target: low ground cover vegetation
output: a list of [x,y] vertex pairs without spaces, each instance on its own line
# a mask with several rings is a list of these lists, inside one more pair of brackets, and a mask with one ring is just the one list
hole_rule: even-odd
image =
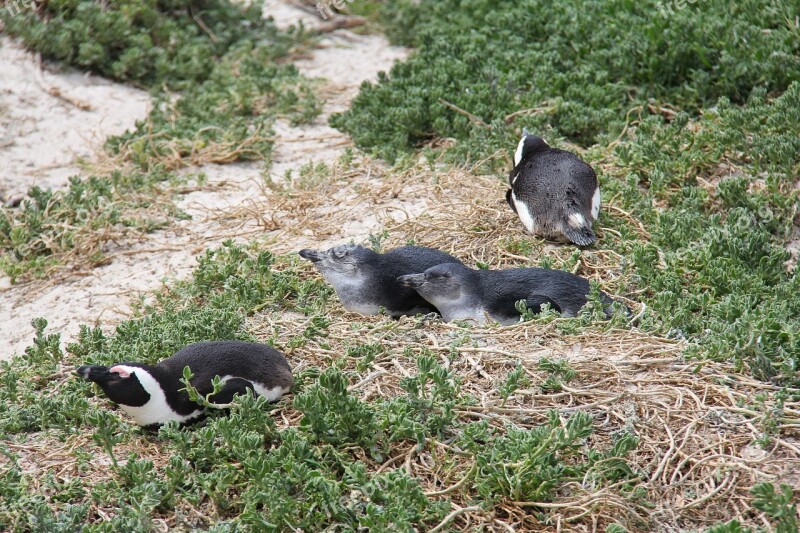
[[[239,246],[229,243],[204,255],[192,277],[168,288],[112,333],[84,326],[78,340],[62,351],[58,335],[48,335],[45,320],[37,322],[37,338],[23,357],[2,363],[0,450],[3,456],[0,524],[12,530],[68,530],[83,526],[87,531],[150,530],[164,527],[224,531],[275,529],[419,529],[504,528],[503,523],[531,529],[596,523],[609,531],[649,530],[657,523],[671,523],[675,505],[720,473],[712,458],[730,458],[729,470],[716,483],[729,494],[705,508],[680,512],[687,524],[701,524],[731,515],[749,495],[751,475],[737,454],[756,434],[725,417],[739,416],[753,424],[787,423],[775,414],[775,398],[766,395],[759,407],[746,403],[760,385],[713,363],[698,373],[679,361],[680,342],[619,328],[588,313],[571,320],[549,314],[511,328],[482,328],[438,323],[423,317],[394,320],[343,315],[329,287],[298,257],[272,256],[259,245]],[[271,343],[289,355],[297,381],[293,394],[273,406],[252,397],[240,397],[229,416],[215,414],[203,425],[189,429],[168,425],[157,432],[143,431],[113,409],[91,384],[69,374],[74,367],[88,361],[104,364],[125,360],[155,362],[188,343],[209,338],[255,340]],[[794,510],[789,485],[758,484],[752,502],[772,524],[791,524]],[[698,404],[660,425],[646,422],[649,410],[687,394],[703,394],[716,405]],[[762,463],[765,471],[781,471],[798,459],[777,449]],[[666,461],[660,448],[672,427],[683,454]],[[589,349],[570,360],[553,357],[579,341]],[[621,347],[631,355],[613,360],[609,356]],[[660,481],[681,478],[680,487]],[[673,376],[668,384],[661,383],[660,374]]]
[[[664,18],[654,2],[423,2],[388,2],[370,11],[396,41],[416,46],[418,54],[360,93],[351,110],[332,119],[362,147],[396,162],[391,168],[348,151],[336,165],[305,167],[278,185],[262,208],[285,221],[282,234],[246,245],[227,244],[204,253],[190,279],[171,284],[138,307],[135,316],[110,332],[88,327],[66,349],[40,320],[36,339],[25,355],[0,365],[0,527],[13,530],[257,530],[560,530],[651,531],[665,529],[724,532],[797,530],[796,482],[800,464],[800,287],[789,245],[798,238],[798,176],[800,172],[800,95],[796,3],[692,3]],[[73,251],[106,224],[141,225],[113,202],[98,210],[99,198],[139,191],[168,181],[208,145],[225,157],[268,157],[268,123],[257,118],[284,112],[301,121],[316,108],[304,81],[271,60],[286,53],[281,40],[275,53],[241,42],[220,52],[216,68],[188,89],[174,72],[168,75],[185,99],[162,101],[148,120],[167,133],[156,141],[144,126],[108,143],[136,172],[74,182],[67,193],[36,192],[22,209],[0,215],[4,270],[21,275],[63,257],[56,245]],[[396,320],[347,314],[314,269],[293,255],[273,253],[277,239],[334,239],[367,209],[383,226],[367,240],[376,250],[411,243],[441,248],[478,267],[547,266],[582,274],[633,309],[606,321],[589,306],[578,318],[528,314],[519,326],[479,328],[418,317]],[[144,432],[112,408],[93,385],[70,376],[74,366],[132,360],[153,363],[188,343],[212,338],[266,341],[287,353],[297,379],[293,393],[272,406],[252,397],[239,398],[229,416],[214,415],[200,427]],[[552,143],[579,153],[598,170],[603,193],[598,246],[586,249],[550,245],[525,233],[502,199],[511,152],[522,127],[543,132]],[[218,137],[195,136],[211,110],[226,109]],[[90,209],[94,226],[70,219],[77,209]],[[246,129],[253,143],[242,146],[226,134]],[[180,107],[187,97],[208,103],[208,111]],[[32,264],[14,255],[19,246],[33,246]],[[236,71],[235,97],[222,94]],[[135,197],[130,204],[144,210],[148,199]]]

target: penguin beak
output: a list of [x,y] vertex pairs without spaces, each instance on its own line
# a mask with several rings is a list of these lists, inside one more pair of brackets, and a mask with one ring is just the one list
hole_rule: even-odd
[[99,382],[108,380],[110,377],[110,372],[108,371],[108,367],[104,366],[88,365],[84,365],[75,370],[75,374],[84,379],[94,382]]
[[301,257],[315,263],[322,261],[324,258],[324,254],[318,251],[310,249],[303,249],[298,252]]
[[397,278],[397,281],[400,285],[410,287],[415,289],[421,287],[425,282],[425,276],[424,272],[419,274],[413,274],[401,276]]

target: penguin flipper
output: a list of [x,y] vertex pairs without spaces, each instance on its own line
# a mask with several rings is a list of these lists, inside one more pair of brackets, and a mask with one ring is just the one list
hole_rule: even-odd
[[596,236],[591,227],[591,226],[585,223],[578,227],[574,227],[568,223],[565,223],[562,228],[563,233],[570,241],[579,246],[588,246],[592,244],[597,240]]
[[517,214],[517,210],[514,202],[512,198],[512,189],[508,189],[506,193],[506,198],[507,202],[511,208]]
[[[526,308],[535,314],[541,313],[541,306],[545,304],[549,304],[552,310],[562,314],[562,308],[553,300],[548,296],[537,294],[532,294],[524,298]],[[515,320],[519,318],[521,313],[517,307],[517,302],[524,299],[518,297],[508,296],[496,302],[494,306],[498,309],[497,313],[498,315],[511,318]]]
[[549,304],[552,310],[561,313],[562,311],[561,307],[553,300],[547,296],[536,294],[529,296],[526,300],[526,306],[537,314],[541,312],[541,306],[545,304]]
[[234,396],[238,394],[243,395],[249,390],[256,394],[253,386],[251,382],[243,378],[229,378],[225,383],[220,391],[209,399],[210,403],[217,405],[221,408],[227,408],[229,404],[233,401]]

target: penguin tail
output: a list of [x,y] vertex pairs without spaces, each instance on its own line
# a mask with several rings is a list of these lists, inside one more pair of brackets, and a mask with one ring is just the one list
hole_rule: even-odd
[[[586,221],[582,215],[578,214],[574,214],[569,217],[569,221],[563,225],[562,230],[565,236],[572,242],[579,246],[588,246],[592,244],[597,240],[596,236],[591,227],[590,223]],[[577,220],[581,222],[580,224],[572,224]]]

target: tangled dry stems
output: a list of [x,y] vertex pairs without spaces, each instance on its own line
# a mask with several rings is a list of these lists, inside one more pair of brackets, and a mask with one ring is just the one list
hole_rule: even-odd
[[[395,323],[383,318],[365,319],[336,308],[330,315],[342,317],[331,324],[323,347],[314,342],[288,352],[298,369],[310,366],[326,367],[342,359],[348,347],[377,342],[388,349],[384,357],[376,359],[367,376],[352,384],[351,390],[367,402],[401,395],[399,380],[415,374],[414,357],[425,349],[437,353],[441,364],[462,378],[462,391],[479,400],[477,404],[457,406],[460,421],[485,420],[498,428],[510,423],[522,428],[545,424],[547,413],[555,408],[563,418],[581,410],[594,417],[593,447],[608,448],[615,434],[632,429],[641,441],[629,460],[648,496],[641,502],[633,501],[618,490],[623,483],[599,488],[577,480],[561,488],[559,497],[552,503],[504,501],[490,513],[478,508],[466,511],[452,519],[458,528],[483,527],[488,530],[599,530],[623,517],[629,523],[658,524],[665,530],[707,526],[717,521],[735,518],[751,524],[748,490],[756,483],[767,481],[796,483],[800,470],[799,421],[782,424],[782,431],[767,451],[753,444],[762,436],[769,412],[746,407],[765,385],[737,373],[729,365],[711,362],[700,364],[684,361],[681,354],[686,345],[631,329],[576,336],[559,336],[553,328],[530,323],[506,327],[469,328],[408,318]],[[396,448],[394,455],[381,465],[364,458],[376,471],[402,466],[421,483],[429,497],[451,497],[455,509],[470,507],[474,458],[444,442],[430,441],[421,452],[412,444]],[[278,338],[293,338],[303,333],[304,322],[272,314],[253,317],[248,329],[265,338],[279,332]],[[548,377],[538,364],[544,358],[567,359],[577,375],[557,393],[549,393],[536,387]],[[534,385],[503,401],[496,389],[519,362]],[[298,424],[300,415],[287,408],[282,411],[285,423]],[[433,456],[447,453],[454,466],[444,468]],[[551,524],[542,524],[532,512],[549,511]],[[800,402],[783,406],[786,417],[798,412]],[[346,360],[346,368],[353,370],[358,360]],[[353,328],[353,321],[364,320],[364,327]]]
[[[665,530],[704,526],[737,517],[742,523],[753,523],[748,490],[759,481],[786,482],[795,487],[800,478],[800,403],[785,403],[778,433],[765,451],[754,443],[766,433],[773,406],[769,401],[759,409],[751,406],[755,396],[770,388],[723,363],[686,361],[681,355],[687,344],[632,329],[560,337],[553,323],[467,329],[437,322],[420,325],[412,318],[393,323],[381,318],[363,319],[338,308],[330,316],[344,317],[330,325],[325,349],[311,343],[293,354],[294,364],[328,366],[351,346],[375,341],[390,349],[385,360],[376,361],[374,370],[352,388],[365,400],[399,395],[398,379],[412,374],[415,363],[402,355],[404,348],[432,350],[463,379],[463,390],[481,400],[478,405],[462,406],[458,414],[465,420],[484,419],[497,426],[509,423],[524,427],[542,424],[551,408],[565,415],[581,409],[596,418],[593,444],[607,444],[614,433],[633,428],[641,441],[631,461],[653,507],[643,506],[615,492],[615,487],[594,488],[577,482],[563,488],[561,497],[555,503],[505,502],[491,513],[470,508],[469,483],[474,461],[452,450],[462,463],[443,472],[430,469],[435,462],[426,460],[440,443],[431,443],[418,454],[411,445],[375,469],[384,469],[402,462],[431,495],[453,498],[452,526],[502,531],[510,528],[543,530],[544,526],[529,511],[549,509],[553,522],[546,528],[595,531],[623,516],[630,520],[649,518]],[[311,236],[321,244],[354,237],[346,231],[369,213],[388,234],[383,243],[386,249],[409,241],[449,251],[466,261],[501,268],[534,264],[541,255],[552,257],[555,268],[575,262],[572,271],[599,282],[606,291],[643,312],[635,300],[638,292],[622,266],[622,257],[601,244],[622,237],[599,221],[599,247],[581,251],[576,261],[574,247],[554,245],[523,234],[517,219],[503,201],[506,185],[495,177],[421,162],[402,172],[391,172],[367,159],[351,167],[333,166],[329,175],[306,178],[267,193],[273,220],[282,221],[271,247],[287,253],[296,251],[295,243]],[[535,388],[519,391],[503,405],[496,388],[519,361],[535,385],[547,378],[537,365],[542,357],[567,359],[578,376],[559,393],[549,394]],[[278,328],[283,338],[301,334],[303,324],[265,315],[252,318],[251,329],[266,335]],[[612,202],[604,207],[606,216],[623,218],[644,240],[649,236],[639,221]],[[473,345],[454,346],[454,337],[469,334]],[[366,320],[373,329],[352,328],[353,320]],[[530,243],[530,249],[519,249],[518,240]]]
[[[734,371],[728,364],[686,362],[681,355],[685,344],[632,329],[562,337],[553,327],[531,322],[507,327],[465,327],[422,318],[391,319],[350,314],[334,303],[326,337],[297,348],[282,346],[297,373],[312,367],[327,368],[335,362],[352,376],[350,391],[368,403],[403,395],[399,381],[416,373],[415,357],[426,351],[436,353],[440,363],[461,379],[461,391],[477,401],[456,407],[459,422],[483,420],[498,428],[511,424],[528,429],[545,423],[551,409],[564,419],[579,411],[592,415],[594,432],[586,445],[605,450],[619,433],[633,430],[640,442],[627,460],[639,478],[633,482],[646,490],[646,498],[634,500],[620,490],[628,481],[601,487],[588,480],[574,480],[562,486],[553,502],[501,501],[490,511],[474,505],[471,492],[477,471],[474,457],[447,440],[429,439],[420,450],[415,443],[400,443],[381,464],[364,455],[358,458],[374,472],[403,468],[418,480],[428,497],[450,499],[453,509],[441,530],[532,531],[603,531],[608,524],[623,520],[629,525],[640,523],[642,532],[655,523],[661,531],[694,529],[732,518],[754,525],[748,492],[755,483],[767,481],[797,484],[800,467],[800,402],[786,402],[783,411],[784,421],[768,450],[753,444],[762,436],[774,404],[768,402],[762,411],[751,406],[752,400],[766,385]],[[20,461],[30,473],[50,471],[60,478],[87,477],[94,485],[115,475],[108,467],[108,458],[86,434],[71,437],[65,442],[51,442],[49,438],[19,447]],[[246,328],[259,338],[293,339],[301,336],[308,323],[295,313],[270,312],[251,316]],[[115,447],[118,459],[132,454],[152,461],[157,468],[166,466],[170,457],[156,441],[146,437]],[[541,358],[568,360],[576,376],[555,393],[538,387],[549,375],[538,366]],[[360,359],[345,356],[348,348],[376,342],[387,349],[364,373],[356,370]],[[520,364],[533,385],[502,400],[497,387]],[[279,427],[297,426],[302,416],[286,398],[272,414]],[[209,524],[220,513],[206,500],[199,509],[181,509],[183,520]],[[76,448],[95,455],[92,471],[78,471],[72,455]],[[175,515],[162,517],[165,529],[174,524]],[[114,511],[97,508],[97,515]]]

